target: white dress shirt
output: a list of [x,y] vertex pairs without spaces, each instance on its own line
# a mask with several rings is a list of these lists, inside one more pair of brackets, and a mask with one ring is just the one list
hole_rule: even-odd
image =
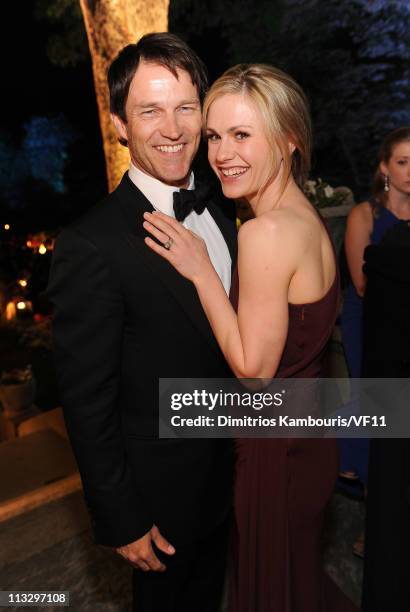
[[[204,239],[212,263],[221,280],[227,294],[229,295],[231,280],[231,258],[228,248],[220,230],[209,211],[206,209],[200,215],[193,211],[187,216],[183,222],[184,227],[185,227]],[[150,202],[155,209],[175,218],[173,207],[173,193],[180,190],[179,188],[165,184],[153,177],[146,174],[137,168],[131,163],[128,173],[131,180]],[[193,172],[191,172],[188,189],[195,189]]]

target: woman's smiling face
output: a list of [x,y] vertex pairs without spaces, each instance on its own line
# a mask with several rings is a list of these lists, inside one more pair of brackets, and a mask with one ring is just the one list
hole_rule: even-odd
[[261,114],[248,96],[240,94],[227,94],[215,99],[210,106],[207,117],[206,134],[208,142],[208,158],[211,166],[221,182],[224,195],[231,199],[245,198],[250,202],[256,199],[260,191],[270,179],[275,180],[280,167],[281,157],[279,147],[275,144],[273,149],[267,138]]

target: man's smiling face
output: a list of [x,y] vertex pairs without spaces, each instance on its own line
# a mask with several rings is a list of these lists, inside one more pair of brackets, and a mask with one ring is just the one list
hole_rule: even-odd
[[188,187],[191,164],[199,146],[201,135],[201,107],[197,89],[186,71],[177,69],[177,78],[165,67],[156,63],[141,61],[131,82],[125,109],[127,120],[125,124],[118,116],[112,115],[118,133],[121,138],[127,140],[131,158],[134,165],[145,173],[167,184],[179,187]]

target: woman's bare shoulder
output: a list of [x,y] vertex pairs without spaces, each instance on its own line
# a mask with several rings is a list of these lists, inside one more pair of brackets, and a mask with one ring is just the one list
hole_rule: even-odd
[[251,236],[255,234],[260,234],[272,232],[276,232],[280,230],[285,230],[293,224],[294,224],[298,217],[292,210],[283,208],[283,209],[272,210],[248,221],[241,226],[239,231],[244,236]]
[[280,231],[286,229],[288,222],[287,215],[283,215],[283,211],[278,210],[267,213],[249,220],[240,227],[238,238],[242,241],[251,241],[255,239],[262,239],[265,237],[269,238],[276,234],[280,233]]
[[238,237],[239,243],[242,247],[258,248],[263,246],[273,251],[279,250],[283,250],[295,252],[300,250],[309,239],[309,228],[305,220],[293,211],[288,209],[277,209],[248,221],[241,226]]
[[363,201],[353,207],[349,213],[348,217],[349,223],[364,223],[371,226],[373,216],[372,207],[369,201]]

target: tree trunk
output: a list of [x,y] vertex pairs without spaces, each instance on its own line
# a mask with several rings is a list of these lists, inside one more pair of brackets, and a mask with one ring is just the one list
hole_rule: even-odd
[[129,163],[128,148],[124,147],[118,143],[117,136],[109,115],[109,95],[106,76],[110,63],[125,45],[136,42],[144,34],[156,31],[166,31],[168,27],[168,14],[169,0],[79,0],[85,24],[91,56],[97,102],[105,156],[109,191],[113,190],[118,184]]

